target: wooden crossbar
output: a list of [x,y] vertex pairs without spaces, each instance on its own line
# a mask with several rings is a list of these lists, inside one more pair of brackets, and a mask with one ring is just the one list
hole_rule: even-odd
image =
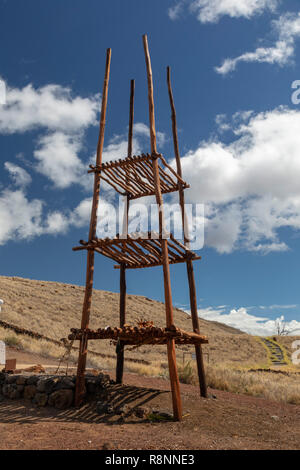
[[121,341],[128,345],[157,344],[166,344],[170,339],[174,339],[177,344],[207,344],[208,340],[206,336],[191,332],[187,332],[173,325],[171,328],[160,328],[152,326],[148,327],[134,327],[126,325],[121,328],[113,328],[109,327],[96,330],[86,329],[88,330],[76,329],[71,329],[70,340],[80,340],[84,334],[89,340],[100,340],[109,339],[113,341]]

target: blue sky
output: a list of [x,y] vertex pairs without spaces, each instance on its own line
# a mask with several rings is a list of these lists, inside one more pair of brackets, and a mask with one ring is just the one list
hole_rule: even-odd
[[[85,254],[71,252],[79,239],[87,237],[92,180],[85,172],[95,153],[106,47],[113,48],[104,159],[125,158],[130,78],[136,79],[134,151],[149,151],[146,77],[141,34],[148,33],[154,78],[157,128],[159,132],[159,149],[171,162],[173,157],[169,103],[166,86],[166,66],[171,65],[184,175],[193,187],[186,193],[188,202],[205,204],[205,247],[199,252],[204,259],[195,266],[200,316],[220,320],[255,333],[272,334],[275,319],[283,315],[292,328],[299,327],[300,296],[298,287],[300,270],[300,188],[299,184],[300,162],[300,105],[292,102],[292,83],[300,78],[300,9],[297,0],[240,0],[130,1],[66,0],[0,0],[0,77],[6,84],[6,105],[0,106],[0,274],[81,284],[85,281]],[[128,273],[128,292],[163,300],[162,272],[159,268]],[[95,288],[117,291],[119,279],[111,261],[99,256],[96,263]],[[188,308],[188,291],[184,265],[171,268],[174,304]],[[104,185],[103,200],[111,200],[112,194]]]

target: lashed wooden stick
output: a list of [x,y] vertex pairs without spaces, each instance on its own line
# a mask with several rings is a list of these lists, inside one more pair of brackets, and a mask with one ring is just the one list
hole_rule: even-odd
[[[102,157],[104,141],[107,102],[108,96],[108,89],[110,73],[111,55],[111,49],[107,49],[106,58],[105,74],[103,87],[101,112],[99,134],[97,149],[96,165],[100,166],[102,162]],[[90,315],[93,285],[94,265],[94,258],[95,254],[94,250],[88,250],[87,256],[86,286],[82,314],[81,328],[85,330],[88,328]],[[78,406],[82,403],[84,396],[85,379],[84,377],[86,366],[88,338],[84,335],[80,342],[75,397],[75,405]],[[99,173],[95,173],[94,178],[94,189],[90,225],[89,236],[89,240],[92,240],[96,236],[97,220],[97,213],[99,204],[100,186],[100,182]]]
[[[191,314],[194,332],[200,335],[200,327],[198,313],[196,290],[193,263],[190,257],[186,262],[190,296]],[[173,141],[178,175],[182,178],[182,171],[180,154],[178,141],[177,122],[176,113],[172,89],[170,73],[170,67],[167,67],[167,80],[168,88],[171,110]],[[200,395],[203,397],[207,397],[207,387],[202,349],[200,344],[196,344],[195,349],[199,381],[200,389]],[[188,222],[185,213],[185,205],[184,190],[182,184],[182,179],[179,182],[179,200],[181,208],[183,232],[185,245],[189,248],[190,244],[189,245]]]
[[[153,90],[153,86],[152,71],[147,36],[143,35],[143,40],[146,63],[148,84],[149,117],[150,127],[150,134],[151,150],[153,158],[153,169],[155,188],[156,201],[159,209],[159,231],[161,240],[162,258],[164,278],[164,285],[167,327],[173,326],[173,312],[169,264],[168,249],[167,240],[162,238],[162,234],[165,232],[163,208],[163,204],[160,181],[157,154],[154,107]],[[170,379],[172,391],[173,411],[175,420],[182,420],[182,406],[180,392],[179,379],[177,370],[174,339],[170,339],[167,343],[168,358]]]

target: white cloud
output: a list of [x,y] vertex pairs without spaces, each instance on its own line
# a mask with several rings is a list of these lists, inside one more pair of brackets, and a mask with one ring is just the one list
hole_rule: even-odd
[[92,203],[92,198],[85,198],[85,199],[81,201],[79,205],[74,209],[70,217],[70,223],[76,227],[81,227],[86,225],[89,223],[90,219]]
[[[285,321],[283,316],[277,319],[271,320],[265,317],[261,317],[249,314],[246,307],[236,309],[232,309],[229,313],[225,313],[225,308],[214,308],[198,309],[199,316],[207,320],[220,322],[250,334],[261,336],[267,336],[276,334],[276,321]],[[296,320],[293,320],[284,322],[287,330],[292,332],[300,328],[300,323]]]
[[41,234],[41,220],[43,203],[39,200],[35,199],[31,201],[28,201],[23,191],[19,190],[15,191],[5,190],[0,195],[0,245],[11,239],[27,239],[33,236]]
[[281,309],[279,310],[293,309],[298,308],[298,306],[297,304],[283,305],[277,304],[273,304],[275,305],[265,306],[259,306],[260,309],[265,310],[274,310]]
[[68,88],[52,84],[39,88],[34,88],[31,83],[22,89],[7,87],[6,100],[6,105],[0,107],[0,133],[5,133],[9,134],[19,132],[23,132],[38,128],[45,128],[52,131],[58,131],[72,133],[96,124],[96,117],[99,105],[99,95],[95,95],[90,98],[83,98],[79,96],[72,97],[71,90]]
[[66,233],[70,226],[82,226],[86,224],[87,220],[83,215],[81,216],[82,203],[72,212],[66,210],[65,213],[56,210],[46,212],[46,204],[43,200],[37,199],[29,199],[23,189],[19,189],[14,191],[6,189],[0,193],[0,245],[3,245],[9,241],[30,240],[38,236],[46,234],[54,235]]
[[85,183],[86,179],[86,168],[78,156],[78,154],[82,147],[81,135],[68,135],[58,131],[56,132],[42,136],[38,140],[38,147],[34,152],[34,157],[38,160],[38,164],[35,168],[39,172],[51,180],[55,187],[62,189],[66,188],[75,183]]
[[[0,133],[5,134],[22,133],[34,130],[43,131],[38,135],[37,146],[33,154],[39,163],[34,168],[52,181],[55,187],[63,189],[74,183],[87,187],[87,175],[83,164],[79,157],[79,153],[83,146],[85,130],[89,127],[97,124],[97,115],[99,104],[99,95],[95,95],[89,98],[83,98],[79,96],[73,96],[70,88],[52,84],[39,88],[35,88],[30,84],[22,89],[7,87],[7,100],[6,105],[0,107]],[[26,171],[9,162],[5,167],[20,180],[22,174],[26,180]]]
[[223,64],[215,69],[219,74],[225,75],[235,70],[237,66],[240,62],[254,62],[274,64],[276,63],[281,66],[285,65],[291,62],[292,57],[294,56],[296,39],[300,37],[300,13],[296,14],[287,13],[279,17],[279,19],[272,22],[274,32],[278,38],[274,46],[268,47],[259,47],[253,52],[247,52],[235,58],[228,58],[223,61]]
[[46,227],[44,230],[45,233],[50,234],[56,235],[57,234],[64,233],[68,230],[69,224],[70,223],[67,216],[58,211],[55,211],[47,215],[46,220]]
[[19,166],[8,161],[4,163],[4,168],[8,171],[16,186],[23,188],[30,184],[32,180],[31,177],[28,172]]
[[185,1],[180,1],[168,9],[168,15],[171,20],[175,20],[179,18],[184,6]]
[[[103,151],[103,162],[106,162],[126,158],[128,153],[128,140],[126,134],[122,134],[113,136],[105,147]],[[140,122],[134,124],[133,131],[133,150],[132,148],[133,155],[138,155],[142,153],[142,152],[147,153],[146,145],[148,144],[148,150],[150,153],[150,134],[149,127],[145,124]],[[157,141],[158,145],[162,147],[166,141],[166,137],[163,132],[157,131]],[[95,155],[91,159],[91,163],[94,164],[95,162]]]
[[[148,126],[145,124],[140,122],[135,124],[134,125],[133,133],[136,135],[143,137],[148,140],[148,146],[150,146],[150,130]],[[157,131],[156,130],[157,145],[163,147],[166,142],[166,136],[163,132]]]
[[[33,154],[38,163],[32,167],[38,172],[50,180],[53,184],[53,188],[65,189],[74,184],[79,184],[91,193],[93,184],[91,175],[87,175],[87,166],[80,158],[85,136],[85,130],[89,127],[97,124],[96,118],[99,105],[99,96],[95,95],[90,98],[82,98],[78,96],[73,96],[70,89],[56,85],[49,85],[39,88],[34,88],[31,84],[21,89],[8,87],[7,94],[7,104],[0,108],[0,134],[24,133],[34,130],[39,130]],[[65,233],[71,226],[80,227],[89,224],[91,199],[86,197],[73,211],[67,208],[47,211],[46,203],[41,199],[30,199],[25,192],[25,188],[31,183],[31,177],[27,171],[14,163],[7,161],[5,166],[14,182],[21,189],[17,191],[6,190],[0,193],[0,244],[12,239],[27,239],[44,234],[52,234]],[[114,136],[104,148],[103,161],[107,161],[127,157],[127,136],[125,135]],[[136,123],[134,131],[133,150],[135,154],[141,153],[142,143],[149,138],[149,127],[142,123]],[[101,189],[106,201],[112,198],[112,188],[103,182]],[[159,131],[157,135],[159,143],[163,145],[165,141],[165,135]],[[106,202],[102,198],[99,209],[104,211]],[[22,163],[30,164],[22,154]],[[95,162],[94,156],[91,163]]]
[[214,23],[219,21],[222,16],[229,16],[232,18],[236,18],[243,17],[248,19],[254,16],[262,13],[266,10],[274,11],[281,0],[180,0],[173,7],[169,8],[168,13],[170,19],[174,20],[178,18],[183,11],[184,5],[188,5],[191,12],[196,14],[198,20],[202,23]]
[[[124,135],[115,135],[108,143],[103,150],[103,154],[102,158],[104,163],[110,161],[127,158],[128,154],[128,141]],[[139,141],[135,138],[133,138],[133,154],[140,154],[141,150]],[[95,157],[93,157],[92,162],[94,165],[95,161]]]
[[[5,190],[0,193],[0,245],[3,245],[9,241],[30,240],[38,236],[47,234],[52,235],[65,234],[72,226],[77,228],[87,226],[89,222],[92,200],[90,197],[83,200],[72,210],[65,209],[64,211],[55,210],[47,212],[47,205],[43,200],[37,199],[29,199],[23,189],[13,190]],[[102,199],[99,205],[99,214],[110,207],[105,199]]]
[[[298,179],[300,172],[299,150],[300,146],[300,112],[281,107],[272,111],[257,114],[251,113],[241,115],[242,120],[239,125],[237,116],[229,126],[236,137],[232,143],[226,145],[219,141],[202,142],[196,150],[188,152],[182,159],[184,177],[191,185],[191,189],[186,192],[187,202],[205,203],[206,229],[205,245],[216,248],[219,252],[228,253],[238,248],[265,253],[289,249],[284,241],[280,239],[279,228],[288,227],[296,230],[300,230],[300,189]],[[245,121],[247,114],[249,119]]]

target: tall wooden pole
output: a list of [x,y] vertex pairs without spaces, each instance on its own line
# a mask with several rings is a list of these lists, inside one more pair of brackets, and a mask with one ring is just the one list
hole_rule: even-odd
[[[194,332],[200,334],[200,328],[197,307],[197,300],[193,264],[192,260],[188,259],[186,263],[187,267],[188,280],[189,284],[190,304],[193,328]],[[174,149],[178,174],[182,179],[182,170],[181,163],[178,140],[177,124],[177,120],[170,75],[170,67],[167,67],[167,80],[170,103],[171,107],[172,125]],[[199,344],[195,346],[195,349],[200,389],[200,395],[203,397],[207,397],[207,388],[203,356],[202,348]],[[184,240],[187,247],[189,247],[190,242],[189,240],[188,225],[185,214],[185,202],[184,191],[181,183],[179,180],[179,198],[181,209]]]
[[130,87],[130,104],[129,121],[128,142],[128,157],[131,157],[132,155],[133,132],[134,116],[134,106],[135,86],[135,80],[131,80]]
[[[126,269],[125,264],[122,264],[120,268],[120,325],[121,329],[125,324],[126,320]],[[133,126],[134,120],[134,104],[135,82],[134,80],[131,80],[130,93],[130,102],[129,121],[128,144],[128,157],[132,157]],[[120,384],[123,382],[124,360],[124,345],[122,341],[119,341],[117,347],[117,354],[116,377],[116,383]],[[123,235],[128,233],[128,224],[129,202],[129,198],[127,195],[125,205],[124,212]]]
[[[98,143],[97,148],[96,165],[100,166],[102,162],[102,157],[104,141],[108,92],[109,79],[110,75],[111,53],[111,49],[107,49],[106,58],[105,77],[103,87],[102,102],[100,124]],[[86,286],[82,314],[81,330],[88,330],[89,324],[93,288],[94,268],[94,250],[88,250],[87,256]],[[83,400],[85,391],[85,374],[87,354],[88,339],[85,333],[80,341],[77,375],[75,398],[75,405],[79,407]],[[95,171],[94,182],[94,187],[89,234],[89,240],[93,240],[96,236],[97,220],[97,213],[99,204],[100,186],[100,174]]]
[[[173,312],[169,265],[168,248],[167,240],[164,236],[165,230],[164,222],[163,203],[160,184],[156,141],[155,118],[153,92],[153,85],[152,70],[147,38],[144,34],[143,41],[147,69],[148,89],[149,113],[150,131],[151,151],[153,158],[153,168],[156,199],[159,211],[159,231],[162,249],[162,257],[164,281],[165,302],[167,327],[171,327],[174,323],[173,318]],[[170,379],[172,395],[174,420],[182,420],[182,406],[181,401],[179,380],[176,362],[175,345],[175,340],[169,340],[167,344],[168,358]]]
[[[126,268],[123,263],[120,268],[120,325],[121,329],[125,324],[126,320]],[[117,353],[116,376],[116,383],[122,384],[123,380],[124,362],[124,344],[122,341],[118,341],[117,348]]]

